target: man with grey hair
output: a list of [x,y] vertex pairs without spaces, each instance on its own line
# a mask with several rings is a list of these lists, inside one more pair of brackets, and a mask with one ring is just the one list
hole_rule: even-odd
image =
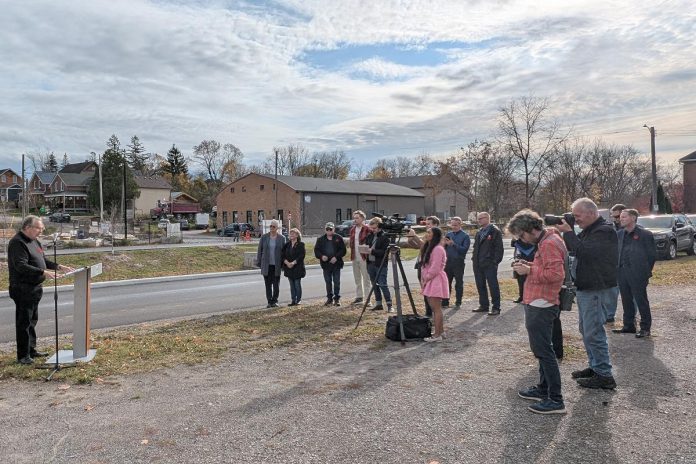
[[612,371],[606,333],[604,327],[606,320],[606,313],[604,305],[617,283],[618,244],[617,235],[612,225],[599,215],[597,206],[590,198],[580,198],[573,203],[572,212],[575,222],[583,231],[576,236],[572,226],[564,220],[556,228],[562,233],[567,248],[575,257],[574,279],[577,289],[577,299],[579,318],[579,327],[588,357],[589,367],[571,374],[581,387],[592,388],[614,389],[616,385]]
[[39,217],[30,215],[23,220],[21,229],[10,241],[8,245],[9,294],[15,303],[16,307],[15,319],[16,323],[17,359],[20,364],[28,365],[34,362],[33,358],[47,356],[47,353],[43,353],[36,350],[36,333],[35,328],[38,321],[38,306],[43,293],[42,282],[47,278],[57,277],[50,270],[72,271],[73,269],[56,263],[45,258],[44,251],[40,243],[37,239],[44,229],[44,225]]

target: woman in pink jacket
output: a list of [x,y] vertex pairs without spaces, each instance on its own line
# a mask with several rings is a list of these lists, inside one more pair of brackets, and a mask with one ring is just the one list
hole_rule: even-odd
[[438,342],[445,338],[443,323],[443,317],[441,308],[442,300],[449,298],[449,286],[447,276],[444,270],[446,262],[446,252],[444,248],[441,244],[442,238],[442,230],[436,226],[427,231],[426,236],[427,241],[421,249],[421,287],[423,295],[427,298],[432,309],[434,320],[434,332],[432,336],[424,339],[427,342]]

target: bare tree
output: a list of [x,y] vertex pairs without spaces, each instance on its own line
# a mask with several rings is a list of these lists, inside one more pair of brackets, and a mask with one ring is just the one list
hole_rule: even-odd
[[291,144],[284,147],[274,147],[272,154],[267,157],[263,164],[263,171],[268,174],[274,174],[275,170],[276,158],[278,166],[278,175],[297,175],[300,168],[308,163],[309,157],[309,151],[303,145],[299,144]]
[[200,144],[193,147],[193,158],[204,170],[208,180],[220,185],[222,177],[222,167],[224,166],[221,155],[221,147],[220,143],[214,140],[203,140]]

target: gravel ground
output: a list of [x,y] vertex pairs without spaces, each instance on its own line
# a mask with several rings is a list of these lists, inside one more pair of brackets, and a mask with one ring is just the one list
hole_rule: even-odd
[[536,382],[537,364],[528,349],[522,309],[510,303],[503,305],[503,315],[493,318],[468,312],[476,303],[470,299],[460,312],[446,312],[449,339],[441,344],[408,343],[405,347],[391,341],[384,347],[346,346],[280,349],[252,355],[232,355],[212,365],[184,366],[137,376],[112,379],[86,386],[7,381],[0,383],[0,460],[4,463],[56,462],[60,463],[239,462],[278,463],[495,463],[629,463],[662,462],[696,463],[696,359],[695,352],[696,308],[683,303],[696,300],[696,286],[649,289],[654,306],[653,339],[641,340],[625,335],[609,335],[618,388],[615,392],[582,390],[570,378],[570,372],[587,364],[577,330],[577,311],[562,314],[568,355],[561,365],[567,416],[541,416],[530,413],[515,391]]

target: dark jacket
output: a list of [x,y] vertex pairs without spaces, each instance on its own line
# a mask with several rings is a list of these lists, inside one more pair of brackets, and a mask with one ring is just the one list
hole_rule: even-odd
[[57,264],[45,258],[44,252],[42,247],[38,240],[32,240],[20,231],[9,241],[8,248],[8,256],[9,282],[11,287],[29,286],[33,287],[40,286],[45,279],[44,272],[45,269],[57,269]]
[[484,268],[496,266],[502,261],[504,254],[502,235],[501,231],[494,225],[491,224],[486,233],[482,235],[482,229],[475,234],[472,258],[473,265],[480,268]]
[[601,290],[617,286],[618,242],[616,232],[613,225],[600,216],[595,222],[586,228],[577,236],[573,231],[562,234],[569,253],[575,256],[576,267],[575,272],[575,284],[578,290]]
[[385,233],[381,230],[376,233],[369,233],[366,239],[365,244],[371,247],[370,255],[368,257],[368,265],[374,265],[378,267],[380,266],[383,260],[389,246],[389,239]]
[[[269,274],[270,258],[270,233],[265,233],[260,239],[257,251],[257,261],[258,265],[261,269],[262,275],[266,276]],[[280,276],[281,272],[281,263],[282,265],[281,257],[282,249],[285,244],[286,240],[282,234],[278,233],[276,237],[275,258],[275,276]]]
[[654,238],[652,233],[646,230],[641,225],[636,225],[632,233],[630,233],[623,229],[618,230],[618,250],[619,268],[618,272],[638,281],[647,281],[652,275],[652,271],[656,258],[656,248]]
[[[294,247],[289,239],[283,247],[282,252],[281,259],[284,275],[290,279],[299,279],[306,276],[306,272],[304,260],[305,256],[305,244],[299,240]],[[285,259],[289,262],[295,261],[296,263],[291,269],[285,265]]]
[[[326,233],[318,238],[315,244],[314,251],[315,257],[320,260],[321,268],[331,270],[338,266],[340,270],[343,266],[343,258],[346,254],[346,248],[343,239],[340,235],[336,234],[332,235],[333,250],[333,254],[330,254],[327,247],[328,241]],[[333,257],[337,258],[336,264],[332,264],[329,260]],[[326,256],[330,259],[325,262],[321,260],[322,255]]]

